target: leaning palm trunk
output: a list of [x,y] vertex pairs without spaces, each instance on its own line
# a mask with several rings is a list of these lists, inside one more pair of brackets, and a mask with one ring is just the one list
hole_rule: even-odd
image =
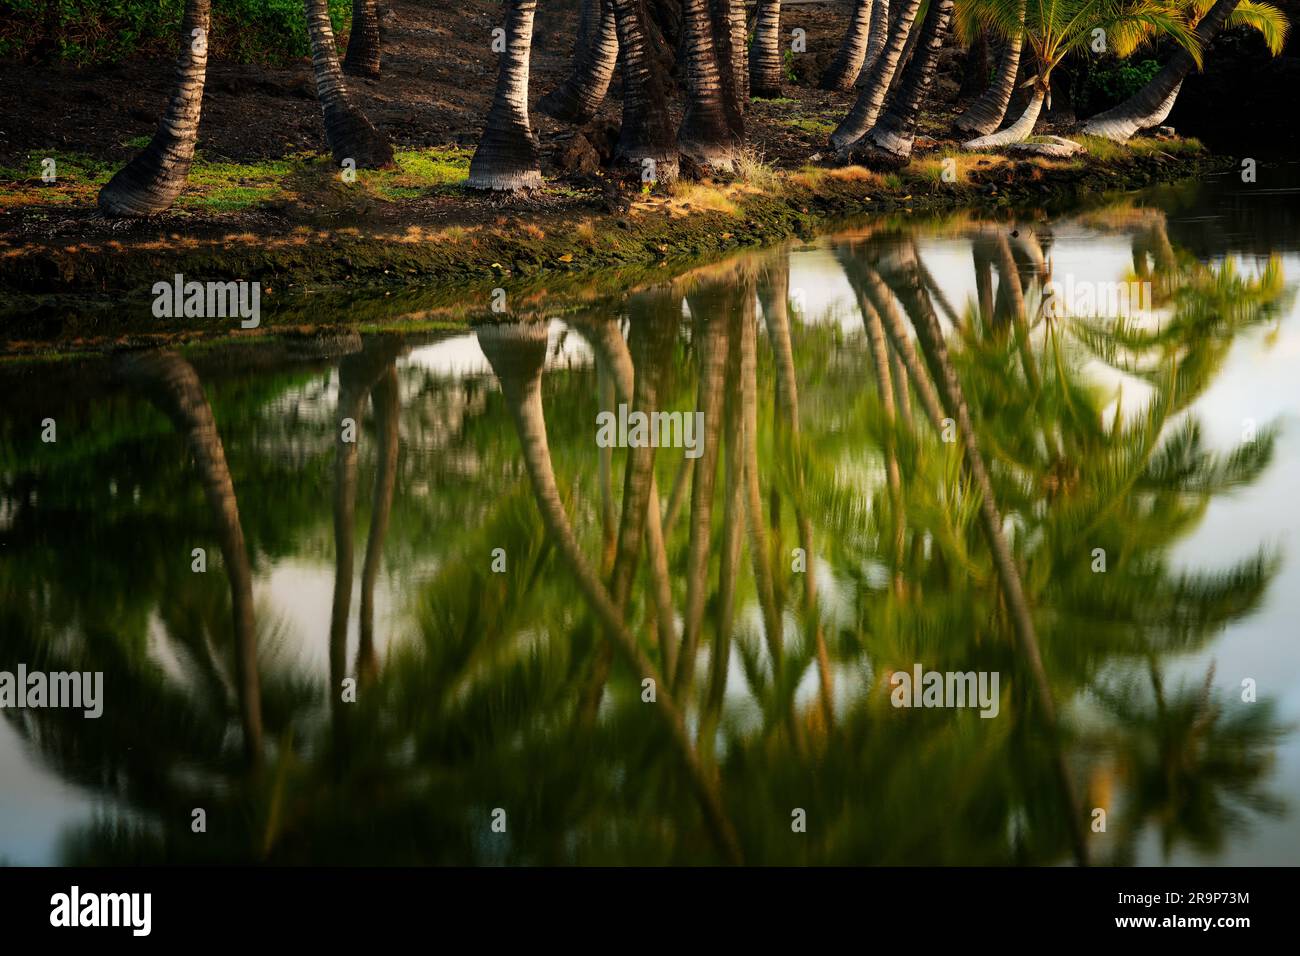
[[905,70],[902,83],[889,107],[874,126],[857,142],[848,147],[852,156],[874,167],[897,168],[907,163],[910,158],[918,114],[935,76],[939,51],[947,32],[953,8],[953,0],[932,0],[919,35],[916,53]]
[[381,69],[381,49],[379,25],[375,0],[353,0],[352,23],[348,46],[342,66],[344,72],[350,75],[379,77]]
[[595,27],[588,36],[586,44],[579,39],[573,70],[560,86],[542,98],[537,105],[538,110],[558,120],[580,125],[588,122],[595,116],[606,96],[618,59],[618,37],[613,7],[610,0],[588,0],[599,12]]
[[733,130],[735,123],[729,112],[706,0],[685,0],[683,7],[683,41],[686,63],[686,103],[682,122],[677,134],[677,145],[680,153],[701,166],[714,170],[729,171],[734,167],[733,154],[737,141]]
[[237,694],[240,710],[246,758],[253,767],[260,763],[263,729],[251,567],[241,523],[233,482],[213,413],[193,366],[176,352],[162,351],[125,359],[126,375],[147,385],[155,402],[186,439],[199,472],[209,508],[216,521],[221,552],[230,590]]
[[963,148],[969,150],[985,150],[998,148],[1027,140],[1033,133],[1046,96],[1046,87],[1037,81],[1034,91],[1023,113],[1013,124],[995,133],[975,138],[963,143]]
[[210,27],[210,0],[187,0],[182,27],[183,44],[176,66],[176,87],[158,128],[148,146],[112,177],[98,194],[98,206],[108,216],[139,217],[155,215],[169,209],[184,188],[195,153],[206,73],[208,31]]
[[321,106],[326,139],[336,164],[341,165],[352,160],[357,168],[375,169],[390,166],[393,162],[393,150],[389,141],[350,100],[338,59],[327,0],[304,0],[317,94]]
[[678,176],[678,156],[667,107],[668,99],[662,79],[648,59],[646,13],[641,0],[611,0],[615,15],[618,39],[623,61],[623,112],[619,139],[615,149],[615,159],[629,167],[646,183],[672,181]]
[[843,149],[858,139],[875,124],[922,0],[900,0],[887,43],[873,64],[865,82],[850,112],[832,133],[829,139],[830,146],[837,150]]
[[399,446],[399,393],[396,367],[390,364],[372,390],[371,398],[379,440],[379,454],[374,483],[374,495],[360,586],[360,621],[356,671],[360,682],[372,683],[379,670],[374,638],[374,593],[393,501]]
[[872,10],[870,29],[866,51],[866,55],[859,73],[859,78],[869,74],[885,47],[889,37],[891,20],[890,13],[890,0],[875,0]]
[[[1024,34],[1022,30],[1005,39],[993,81],[983,93],[975,99],[955,122],[954,127],[958,132],[970,136],[983,136],[994,132],[1003,121],[1014,90],[1019,70]],[[1025,0],[1021,0],[1019,7],[1019,21],[1024,23]]]
[[723,805],[716,776],[705,769],[687,732],[682,715],[673,698],[668,685],[640,647],[610,595],[590,567],[579,546],[558,492],[549,450],[541,396],[541,383],[547,344],[545,325],[512,324],[479,328],[478,339],[497,377],[517,427],[524,459],[545,528],[564,559],[592,611],[633,670],[656,686],[656,701],[652,706],[667,728],[702,809],[711,835],[726,859],[739,864],[741,854],[736,834]]
[[[1142,129],[1158,126],[1165,121],[1172,109],[1184,80],[1196,64],[1187,49],[1179,48],[1168,63],[1145,85],[1135,94],[1120,104],[1085,121],[1082,127],[1083,133],[1121,142],[1125,141]],[[1203,48],[1216,36],[1241,0],[1218,0],[1197,25],[1195,33]]]
[[530,125],[528,111],[528,92],[530,51],[536,0],[511,0],[507,29],[506,49],[501,57],[496,90],[486,128],[470,164],[468,183],[473,188],[501,191],[517,191],[541,186],[538,143]]
[[759,98],[777,98],[781,96],[781,85],[783,61],[780,45],[780,28],[781,0],[759,0],[752,48],[750,58],[750,95]]
[[847,28],[835,57],[820,79],[819,84],[821,89],[845,91],[852,89],[862,70],[869,48],[874,11],[873,0],[856,0]]

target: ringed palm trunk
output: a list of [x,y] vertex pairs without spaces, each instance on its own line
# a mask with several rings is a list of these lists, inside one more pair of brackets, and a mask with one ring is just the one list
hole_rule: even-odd
[[538,144],[530,125],[528,110],[528,90],[532,33],[537,0],[511,0],[507,26],[506,48],[501,56],[496,90],[486,128],[470,164],[468,183],[473,188],[498,191],[515,191],[541,187]]
[[649,57],[645,8],[641,0],[611,0],[614,9],[618,39],[623,61],[623,112],[619,139],[615,149],[615,159],[629,168],[644,181],[672,182],[678,176],[678,154],[667,108],[668,98],[663,79],[652,67]]
[[[733,103],[739,114],[743,114],[750,95],[745,0],[711,0],[715,37],[729,103]],[[736,129],[737,134],[743,135],[743,129]]]
[[994,133],[969,140],[963,144],[963,148],[969,150],[981,150],[994,149],[1027,140],[1033,133],[1047,93],[1047,85],[1039,79],[1035,84],[1034,90],[1024,111],[1016,121],[1004,129]]
[[835,57],[820,79],[819,87],[823,89],[845,91],[852,89],[862,71],[872,37],[873,15],[876,9],[872,0],[856,0],[848,25]]
[[935,76],[939,52],[947,32],[953,9],[953,0],[932,0],[919,35],[917,51],[904,72],[902,82],[889,107],[876,123],[860,140],[849,148],[850,154],[873,167],[896,168],[906,164],[910,159],[917,117]]
[[[1135,94],[1120,104],[1085,121],[1080,129],[1083,133],[1123,142],[1142,129],[1158,126],[1165,121],[1171,111],[1185,79],[1196,65],[1194,59],[1185,49],[1179,48],[1168,63],[1145,85]],[[1240,0],[1218,0],[1197,25],[1195,33],[1203,48],[1216,36],[1239,4]]]
[[195,152],[206,75],[207,43],[210,26],[210,0],[187,0],[182,25],[182,47],[176,64],[176,86],[159,126],[148,146],[113,176],[98,194],[98,206],[105,215],[117,217],[142,217],[160,214],[173,204],[185,185]]
[[885,47],[889,37],[891,20],[890,11],[890,0],[875,0],[872,10],[870,29],[865,58],[859,73],[859,79],[869,74]]
[[[988,88],[970,104],[954,123],[954,129],[959,133],[974,137],[987,135],[995,131],[1004,119],[1013,93],[1019,70],[1024,37],[1023,29],[1004,41],[994,78]],[[1019,20],[1023,26],[1025,11],[1025,1],[1019,4]]]
[[186,440],[198,469],[209,508],[216,522],[218,537],[230,592],[234,641],[235,681],[242,726],[245,756],[252,767],[260,764],[263,734],[261,698],[251,569],[230,470],[211,408],[193,366],[176,352],[162,351],[126,359],[127,375],[146,384],[154,400]]
[[570,524],[557,487],[548,444],[542,404],[541,383],[547,344],[546,326],[516,323],[502,326],[481,327],[478,331],[479,342],[499,380],[518,432],[523,456],[545,528],[568,566],[593,613],[633,670],[643,679],[653,680],[657,690],[653,709],[666,728],[704,814],[709,832],[724,857],[735,864],[742,861],[736,833],[723,805],[717,776],[705,768],[690,738],[681,713],[666,682],[636,641],[610,594],[588,564]]
[[709,169],[729,171],[734,167],[733,152],[737,142],[734,132],[734,117],[730,117],[707,0],[683,0],[683,40],[686,65],[686,101],[682,122],[677,134],[677,146],[682,155]]
[[781,0],[759,0],[756,16],[755,30],[750,59],[750,95],[759,98],[777,98],[781,96],[781,88],[783,61],[780,40]]
[[370,523],[360,585],[360,615],[359,642],[356,667],[359,682],[372,683],[379,670],[374,638],[374,592],[390,517],[396,478],[399,443],[399,388],[395,365],[390,364],[372,390],[371,396],[379,442],[379,450]]
[[376,0],[353,0],[351,34],[342,67],[346,74],[367,77],[379,77],[381,70],[381,45]]
[[538,102],[538,110],[558,120],[579,125],[589,122],[595,115],[605,98],[617,63],[619,47],[614,11],[610,0],[587,0],[596,9],[598,18],[584,42],[579,38],[573,69],[562,84]]
[[875,124],[922,0],[898,0],[887,43],[873,64],[865,82],[850,112],[832,133],[829,139],[830,146],[837,150],[843,149],[857,140]]
[[388,138],[378,131],[360,109],[350,100],[338,58],[327,0],[304,0],[317,95],[322,111],[326,139],[336,164],[341,165],[349,160],[354,161],[357,168],[374,169],[392,166],[393,150]]

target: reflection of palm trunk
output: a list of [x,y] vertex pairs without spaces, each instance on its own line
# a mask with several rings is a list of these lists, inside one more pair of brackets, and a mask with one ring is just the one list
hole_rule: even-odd
[[358,679],[365,683],[371,683],[379,670],[374,642],[374,592],[392,506],[399,446],[399,394],[396,368],[390,364],[373,388],[372,400],[379,440],[379,449],[370,526],[362,572],[360,595],[360,632],[357,662]]
[[[632,483],[638,486],[648,479],[648,491],[640,507],[643,531],[638,531],[638,541],[644,532],[648,554],[652,599],[655,603],[655,621],[664,661],[674,660],[676,634],[657,485],[651,456],[648,474],[643,470]],[[638,377],[628,348],[614,320],[574,319],[574,324],[587,338],[609,372],[619,401],[635,407]],[[632,531],[620,522],[619,535],[614,548],[611,582],[615,573],[626,576],[625,587],[613,586],[613,594],[624,593],[623,602],[619,602],[620,612],[624,608],[637,558],[627,536]],[[611,661],[609,645],[599,647],[588,695],[579,713],[586,719],[594,719]],[[675,330],[680,310],[675,306],[666,306],[665,301],[678,302],[671,294],[656,305],[665,311],[660,316],[647,315],[646,321],[652,323],[663,322]],[[653,449],[632,449],[629,453],[625,477],[624,520],[630,520],[627,482],[633,479],[634,451],[653,453]],[[623,555],[623,565],[619,564],[619,555]],[[662,356],[651,361],[663,361]]]
[[664,721],[702,808],[712,836],[730,862],[741,861],[739,843],[722,803],[717,779],[702,766],[670,689],[629,630],[615,602],[585,560],[564,509],[555,480],[547,438],[541,398],[541,382],[547,343],[545,326],[512,325],[479,328],[479,341],[499,380],[516,425],[525,463],[545,528],[568,565],[596,618],[637,674],[654,682],[657,700],[651,705]]
[[[783,617],[777,601],[766,528],[763,522],[760,473],[757,448],[756,318],[754,312],[754,274],[747,270],[743,278],[744,296],[741,309],[740,354],[741,411],[744,446],[744,498],[750,557],[773,674],[773,685],[778,696],[786,694],[783,640]],[[792,745],[798,750],[802,748],[802,736],[792,702],[786,710]]]
[[[330,697],[336,733],[341,732],[344,716],[342,696],[342,683],[347,674],[346,661],[348,619],[350,614],[354,564],[354,525],[357,478],[357,433],[366,392],[359,383],[352,362],[357,357],[348,357],[340,367],[334,486],[333,515],[335,563],[329,644]],[[346,432],[350,418],[350,440]]]
[[194,368],[176,352],[165,351],[128,359],[129,376],[149,383],[156,402],[184,436],[195,458],[211,513],[216,521],[219,540],[231,596],[236,681],[246,757],[252,766],[260,763],[262,744],[262,712],[251,570],[233,483],[213,414]]
[[675,678],[675,691],[684,700],[688,700],[695,674],[695,664],[708,585],[713,502],[721,429],[723,381],[728,341],[727,327],[739,306],[729,275],[688,296],[691,313],[703,330],[700,349],[700,374],[698,406],[704,417],[703,451],[693,470],[686,579],[687,589],[681,648]]
[[980,519],[1020,652],[1029,669],[1043,717],[1056,750],[1058,777],[1066,804],[1077,857],[1081,862],[1087,858],[1082,839],[1082,825],[1068,771],[1060,750],[1054,700],[1041,658],[1036,632],[1017,566],[1003,531],[1003,524],[959,379],[950,359],[938,320],[924,292],[911,250],[905,250],[895,288],[913,321],[928,365],[944,404],[952,410],[968,473],[980,498]]
[[[617,539],[616,525],[617,513],[612,490],[612,471],[613,445],[606,445],[599,448],[598,476],[601,496],[602,538],[601,577],[607,578],[612,569]],[[599,399],[600,410],[616,413],[615,391],[612,375],[603,356],[597,355]]]
[[822,711],[827,730],[833,725],[833,688],[830,664],[817,602],[815,557],[812,525],[804,506],[804,474],[800,455],[798,390],[788,314],[789,250],[783,248],[776,253],[774,259],[760,274],[758,293],[776,365],[777,403],[787,443],[795,497],[795,516],[800,546],[806,559],[803,576],[805,613],[812,618],[820,682]]
[[855,262],[853,249],[840,247],[836,252],[855,292],[863,318],[869,350],[872,356],[878,393],[884,415],[884,446],[887,482],[893,525],[893,541],[894,591],[901,597],[904,590],[903,570],[906,527],[902,495],[901,471],[897,451],[897,414],[889,348],[881,316],[867,295],[862,270]]

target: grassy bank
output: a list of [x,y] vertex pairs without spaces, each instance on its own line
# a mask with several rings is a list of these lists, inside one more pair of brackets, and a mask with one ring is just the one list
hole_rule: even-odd
[[[228,333],[231,324],[222,320],[161,320],[151,315],[152,285],[177,273],[199,280],[258,280],[263,288],[261,333],[320,322],[322,295],[329,295],[332,315],[347,315],[352,324],[460,320],[489,308],[493,288],[508,289],[513,307],[577,288],[622,288],[689,263],[797,235],[807,237],[834,222],[860,216],[924,216],[968,208],[996,215],[999,210],[1059,210],[1109,193],[1206,173],[1230,164],[1186,140],[1136,140],[1128,146],[1089,141],[1089,154],[1069,160],[1014,159],[993,155],[930,152],[896,173],[879,174],[857,167],[778,171],[752,160],[732,182],[683,182],[624,197],[557,183],[531,199],[502,202],[466,192],[463,185],[469,150],[439,149],[403,152],[396,170],[359,174],[356,183],[343,183],[323,159],[302,157],[248,164],[198,162],[178,213],[164,224],[141,224],[126,232],[78,230],[76,241],[50,237],[24,241],[12,234],[0,253],[1,334],[17,349],[80,339],[86,346],[165,334],[184,324],[186,336]],[[0,172],[0,211],[20,214],[29,232],[42,215],[56,221],[63,208],[86,208],[109,168],[73,158],[64,162],[57,185]]]

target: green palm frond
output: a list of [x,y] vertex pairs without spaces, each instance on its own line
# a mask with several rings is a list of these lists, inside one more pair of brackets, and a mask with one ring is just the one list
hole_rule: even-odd
[[1229,27],[1247,26],[1259,33],[1264,40],[1271,54],[1276,56],[1281,53],[1288,35],[1290,24],[1285,13],[1271,4],[1254,0],[1242,0],[1227,21]]

